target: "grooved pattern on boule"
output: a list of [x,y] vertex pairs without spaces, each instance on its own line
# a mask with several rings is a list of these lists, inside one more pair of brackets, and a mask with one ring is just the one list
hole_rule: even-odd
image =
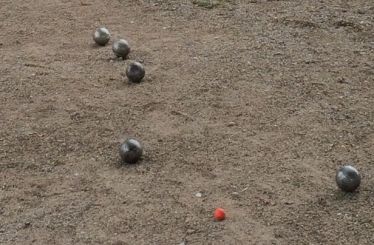
[[336,173],[336,182],[339,188],[343,191],[348,192],[352,192],[354,191],[360,186],[361,182],[361,177],[358,171],[353,167],[349,165],[347,165],[339,168]]
[[105,46],[109,41],[111,37],[110,33],[107,28],[103,27],[101,27],[96,30],[93,35],[93,40],[94,38],[95,43],[101,46]]
[[126,75],[130,82],[136,83],[140,83],[142,79],[143,79],[145,75],[145,71],[144,67],[141,63],[137,62],[133,62],[129,64],[126,70]]
[[120,154],[121,160],[125,163],[133,164],[138,162],[141,158],[143,153],[143,148],[142,146],[137,140],[133,139],[127,139],[120,147]]
[[115,55],[120,58],[126,59],[129,54],[131,50],[129,44],[126,40],[122,39],[118,39],[120,40],[115,41],[112,46],[112,49]]

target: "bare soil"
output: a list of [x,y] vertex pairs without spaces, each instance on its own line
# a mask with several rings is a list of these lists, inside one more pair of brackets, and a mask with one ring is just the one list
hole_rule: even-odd
[[[298,244],[374,244],[374,2],[369,0],[273,1],[196,1],[82,0],[78,1],[58,0],[0,0],[0,244]],[[336,168],[347,163],[353,164],[362,174],[362,185],[357,193],[345,194],[338,190],[334,180]],[[119,164],[118,144],[128,137],[135,137],[143,143],[145,150],[144,159],[138,164],[130,166]],[[145,64],[147,78],[140,84],[132,85],[122,76],[127,64],[134,59]],[[128,61],[115,60],[110,45],[118,37],[127,39],[133,49]],[[92,33],[98,26],[106,26],[114,36],[107,47],[93,46]],[[220,222],[213,221],[213,212],[219,206],[227,211],[227,220]]]

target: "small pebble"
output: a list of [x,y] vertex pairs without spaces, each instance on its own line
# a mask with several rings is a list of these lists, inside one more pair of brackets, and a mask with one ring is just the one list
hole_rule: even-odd
[[230,127],[235,126],[237,124],[234,122],[229,122],[228,125]]
[[202,197],[202,193],[199,192],[195,194],[196,197],[201,198]]
[[31,226],[31,222],[25,222],[24,224],[24,228],[29,228],[27,227]]
[[367,12],[363,9],[360,9],[356,12],[359,14],[364,14]]

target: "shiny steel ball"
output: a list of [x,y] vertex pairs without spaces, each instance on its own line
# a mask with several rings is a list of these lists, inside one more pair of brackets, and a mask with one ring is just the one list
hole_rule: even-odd
[[98,28],[94,33],[93,38],[96,44],[100,45],[101,46],[105,46],[109,41],[111,37],[110,32],[104,27],[100,27],[102,28]]
[[133,62],[129,64],[126,70],[126,75],[130,82],[136,83],[140,83],[142,79],[143,79],[145,75],[145,71],[144,67],[141,63],[137,62]]
[[342,191],[347,192],[352,192],[356,190],[360,185],[361,181],[361,177],[358,171],[353,167],[349,165],[347,165],[339,168],[336,173],[336,182],[338,186]]
[[122,57],[120,58],[126,59],[128,55],[130,52],[130,47],[127,41],[123,39],[119,39],[114,42],[112,46],[112,49],[114,53],[117,57]]
[[126,163],[133,164],[139,161],[142,156],[143,152],[143,149],[141,145],[137,140],[133,139],[127,139],[120,147],[120,156],[123,162]]

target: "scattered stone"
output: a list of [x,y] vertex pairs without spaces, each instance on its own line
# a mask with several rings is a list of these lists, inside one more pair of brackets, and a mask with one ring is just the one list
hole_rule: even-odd
[[230,127],[236,126],[236,123],[234,122],[229,122],[227,126]]
[[348,84],[348,82],[345,78],[341,77],[339,78],[338,78],[337,82],[343,84]]
[[361,14],[366,14],[366,11],[364,9],[360,9],[356,11],[358,12],[356,13]]
[[31,222],[25,222],[23,228],[27,228],[31,226]]

